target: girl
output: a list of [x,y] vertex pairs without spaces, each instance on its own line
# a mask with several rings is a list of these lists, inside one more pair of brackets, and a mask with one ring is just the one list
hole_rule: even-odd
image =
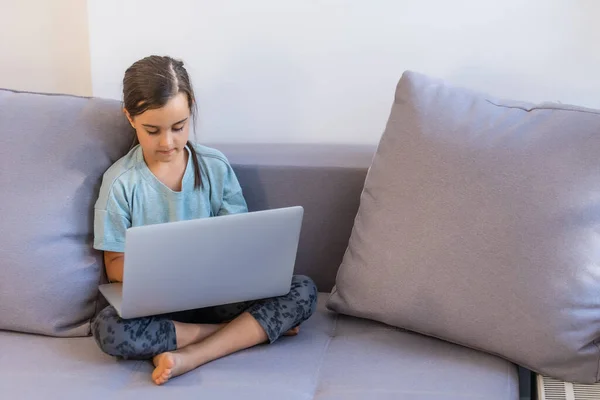
[[[124,112],[135,132],[139,143],[125,156],[112,165],[104,175],[99,197],[95,205],[94,248],[104,251],[105,271],[110,281],[122,281],[125,231],[128,227],[247,212],[247,206],[237,179],[227,159],[219,151],[189,142],[189,132],[196,110],[195,98],[188,74],[182,62],[168,57],[150,56],[134,63],[126,72],[123,82]],[[103,352],[123,358],[152,359],[155,368],[152,374],[153,381],[159,385],[174,377],[216,359],[265,342],[272,343],[284,334],[293,335],[298,333],[299,325],[315,312],[318,291],[310,278],[303,276],[294,276],[289,294],[281,297],[251,302],[193,310],[158,316],[125,320],[119,318],[114,308],[110,306],[101,311],[92,324],[93,336]]]

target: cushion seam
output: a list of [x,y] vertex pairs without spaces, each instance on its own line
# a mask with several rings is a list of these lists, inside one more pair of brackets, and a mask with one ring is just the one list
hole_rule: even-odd
[[597,339],[593,341],[593,343],[596,347],[598,351],[597,358],[597,367],[596,380],[597,382],[600,381],[600,346],[598,342],[598,339]]
[[514,105],[501,104],[485,98],[485,101],[497,107],[512,109],[518,109],[523,111],[528,112],[539,110],[545,110],[550,111],[554,110],[558,111],[562,111],[579,112],[589,114],[596,115],[600,114],[599,112],[589,109],[577,108],[573,108],[577,106],[569,107],[565,105],[562,106],[558,104],[553,103],[553,106],[534,105],[531,107],[526,107],[514,104]]
[[314,400],[317,393],[320,381],[320,375],[321,371],[327,351],[329,348],[332,340],[335,336],[338,322],[339,314],[336,313],[334,322],[333,327],[330,334],[328,335],[328,339],[324,347],[324,349],[317,368],[315,372],[315,384],[313,392],[310,398]]
[[[83,99],[93,99],[96,97],[91,96],[87,96],[77,95],[65,93],[51,93],[43,92],[29,91],[12,89],[0,87],[0,91],[10,92],[16,94],[24,94],[39,95],[46,96],[61,97],[65,97]],[[101,100],[106,100],[103,98],[97,98]]]

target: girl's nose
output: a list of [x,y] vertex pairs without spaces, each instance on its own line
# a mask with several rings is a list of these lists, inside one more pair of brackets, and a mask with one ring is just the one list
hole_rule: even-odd
[[161,148],[169,148],[172,146],[173,142],[172,133],[169,131],[168,131],[164,133],[166,134],[161,135],[161,137],[160,144]]

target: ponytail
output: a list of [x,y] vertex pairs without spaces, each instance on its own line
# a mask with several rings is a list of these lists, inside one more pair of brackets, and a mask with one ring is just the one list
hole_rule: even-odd
[[188,146],[190,150],[193,163],[194,171],[194,189],[200,189],[202,185],[201,178],[201,173],[198,159],[197,154],[194,147],[191,141],[187,141],[187,146]]

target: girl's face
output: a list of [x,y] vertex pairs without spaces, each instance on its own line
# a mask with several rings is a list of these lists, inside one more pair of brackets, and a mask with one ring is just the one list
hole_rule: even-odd
[[180,160],[180,157],[185,156],[185,146],[188,140],[189,135],[190,115],[190,109],[186,95],[180,92],[169,100],[163,107],[155,109],[150,109],[132,118],[126,110],[124,111],[131,124],[135,130],[147,164],[166,163],[176,160]]

